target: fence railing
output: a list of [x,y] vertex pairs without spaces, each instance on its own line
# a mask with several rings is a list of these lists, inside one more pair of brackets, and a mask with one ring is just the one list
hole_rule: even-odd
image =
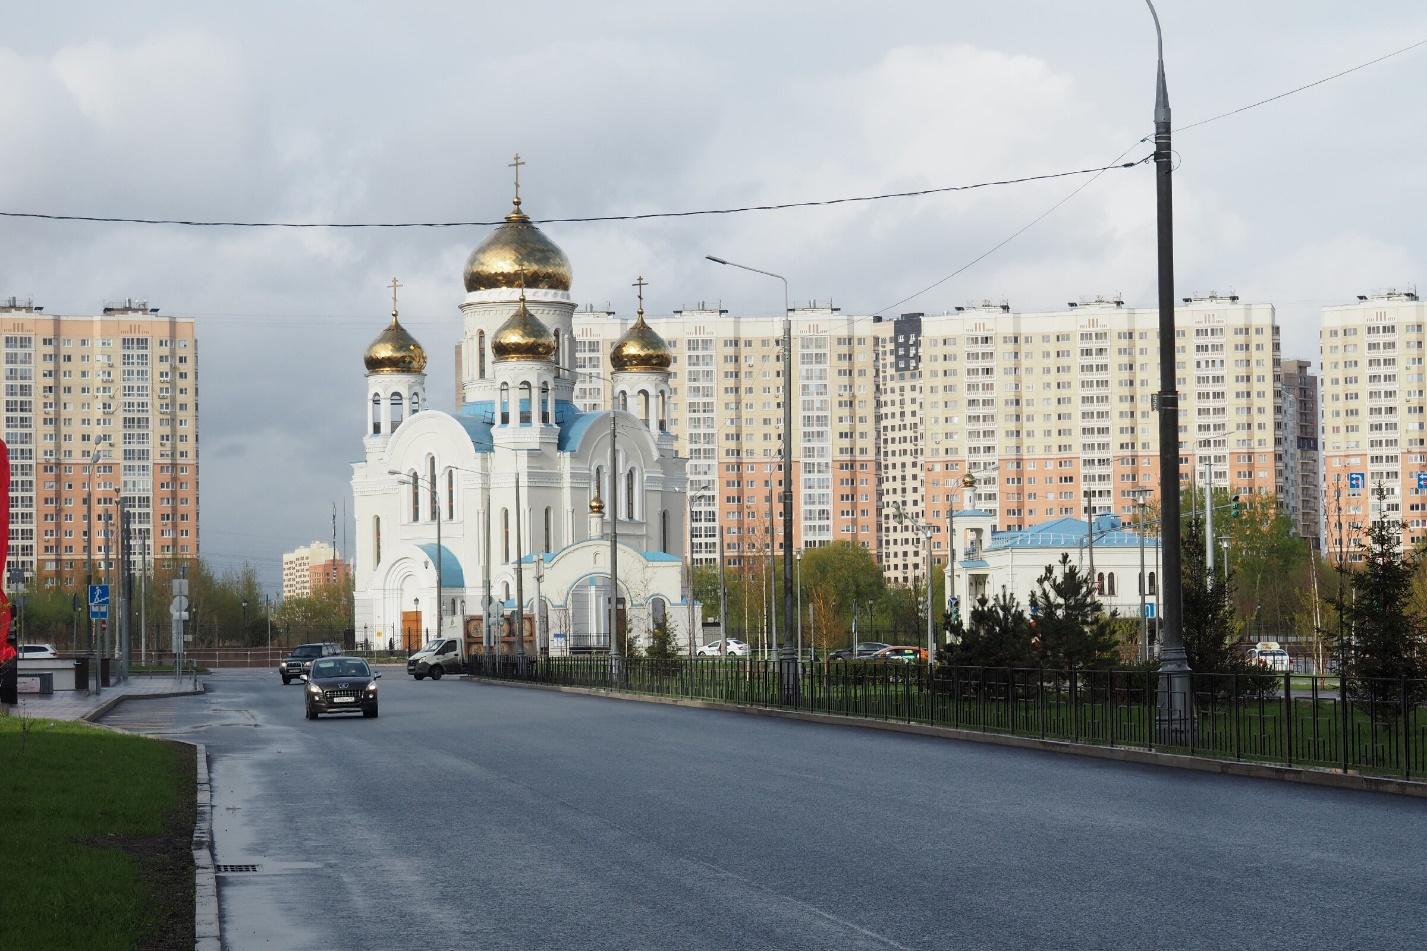
[[549,658],[484,655],[473,659],[474,674],[498,679],[593,688],[930,725],[1110,747],[1124,747],[1278,765],[1330,769],[1410,779],[1427,775],[1427,681],[1400,679],[1341,684],[1338,679],[1270,671],[1235,674],[1196,674],[1175,678],[1152,671],[1025,668],[979,668],[887,662],[802,662],[787,671],[777,660],[733,658],[612,658],[606,655]]

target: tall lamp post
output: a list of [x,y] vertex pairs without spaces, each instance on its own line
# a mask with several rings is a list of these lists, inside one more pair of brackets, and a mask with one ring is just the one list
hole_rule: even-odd
[[927,579],[926,602],[926,627],[928,658],[928,663],[934,662],[936,649],[934,632],[933,611],[933,561],[932,542],[934,530],[931,525],[906,513],[900,501],[893,501],[894,516],[899,523],[907,524],[915,531],[923,537],[926,549]]
[[780,274],[736,263],[711,255],[706,255],[707,260],[720,265],[733,267],[775,279],[782,283],[784,295],[783,322],[783,419],[782,452],[783,484],[782,499],[784,623],[780,654],[781,678],[781,701],[787,705],[797,705],[800,689],[799,666],[792,634],[794,613],[794,534],[793,530],[792,455],[793,426],[792,333],[787,279]]
[[[103,453],[103,445],[110,440],[108,436],[101,436],[97,442],[89,460],[88,467],[86,512],[87,556],[86,607],[88,603],[88,588],[94,584],[94,539],[93,494],[94,468]],[[101,658],[95,642],[93,623],[93,610],[86,610],[86,631],[95,672],[95,696],[102,692]]]
[[1155,400],[1159,414],[1159,457],[1164,571],[1162,579],[1163,607],[1160,669],[1164,683],[1159,693],[1159,724],[1167,730],[1166,740],[1179,741],[1191,729],[1191,671],[1183,641],[1180,508],[1179,417],[1175,370],[1175,324],[1173,254],[1171,112],[1164,69],[1162,29],[1152,0],[1146,0],[1155,25],[1157,40],[1156,99],[1154,109],[1154,161],[1156,172],[1160,388]]
[[442,637],[442,562],[441,517],[438,492],[436,483],[427,478],[411,473],[404,473],[398,470],[389,469],[387,474],[398,476],[398,482],[412,485],[417,488],[424,482],[429,488],[430,508],[435,520],[436,555],[435,559],[436,579],[436,638]]

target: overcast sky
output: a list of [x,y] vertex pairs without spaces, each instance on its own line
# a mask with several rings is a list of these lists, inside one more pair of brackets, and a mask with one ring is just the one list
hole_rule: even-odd
[[[372,221],[496,219],[508,209],[510,153],[523,154],[526,209],[537,218],[688,209],[897,191],[1103,165],[1152,129],[1154,29],[1141,0],[944,0],[940,2],[468,3],[29,4],[8,10],[0,43],[0,210],[193,219]],[[463,258],[485,233],[479,229],[328,231],[215,230],[0,219],[0,296],[31,296],[51,313],[94,313],[103,300],[131,296],[200,320],[202,551],[223,569],[251,559],[275,586],[280,551],[330,534],[331,504],[343,505],[363,430],[362,351],[385,323],[389,277],[401,276],[404,320],[432,354],[428,385],[435,407],[450,407]],[[1178,296],[1217,290],[1277,304],[1286,357],[1317,357],[1317,309],[1370,289],[1423,281],[1426,47],[1295,97],[1179,135],[1176,198]],[[547,226],[574,263],[576,300],[630,311],[630,282],[642,272],[653,314],[705,300],[745,313],[776,311],[776,287],[702,261],[711,252],[788,274],[795,300],[830,300],[850,313],[876,312],[954,271],[1066,195],[1077,179],[967,193],[817,209],[659,222]],[[1313,0],[1161,0],[1175,125],[1186,125],[1427,38],[1427,11],[1420,2]],[[1132,305],[1155,302],[1153,171],[1109,172],[1031,231],[956,279],[898,309],[936,312],[970,300],[1007,298],[1017,310],[1054,308],[1085,294],[1121,292]]]

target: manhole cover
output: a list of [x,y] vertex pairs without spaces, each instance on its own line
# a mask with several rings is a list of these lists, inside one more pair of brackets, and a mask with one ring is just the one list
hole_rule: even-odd
[[219,864],[214,867],[217,874],[254,873],[259,871],[260,866],[256,864]]

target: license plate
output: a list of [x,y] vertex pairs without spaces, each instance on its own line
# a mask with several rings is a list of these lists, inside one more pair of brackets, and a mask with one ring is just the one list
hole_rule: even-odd
[[356,697],[338,697],[333,699],[333,703],[351,703],[356,702]]

